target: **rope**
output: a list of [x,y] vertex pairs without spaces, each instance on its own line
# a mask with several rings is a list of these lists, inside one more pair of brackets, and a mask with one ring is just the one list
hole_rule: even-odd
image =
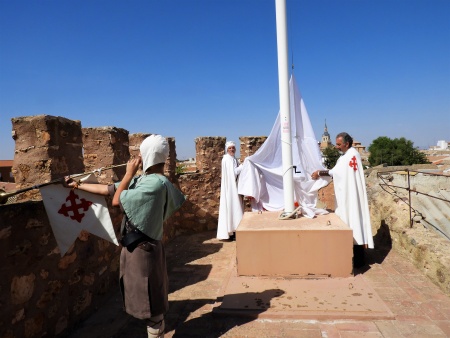
[[100,167],[102,168],[95,169],[89,172],[86,172],[78,174],[70,175],[71,178],[83,176],[90,174],[95,174],[96,176],[100,176],[103,170],[109,170],[117,167],[126,166],[127,164],[126,162],[125,164],[113,165],[105,167]]
[[[29,187],[6,193],[3,189],[0,189],[0,204],[4,204],[9,201],[13,201],[13,196],[28,191],[41,188],[41,187],[62,182],[63,178],[59,178],[45,183],[39,184],[34,185]],[[80,177],[81,176],[85,176],[89,174],[96,174],[96,176],[99,176],[103,170],[107,170],[128,165],[126,164],[114,165],[100,168],[89,172],[85,172],[80,174],[69,175],[70,178]],[[14,197],[14,200],[18,197]]]
[[296,208],[296,209],[289,213],[284,212],[279,215],[278,219],[281,220],[294,219],[298,218],[298,213],[297,213],[301,208],[301,206],[300,206]]

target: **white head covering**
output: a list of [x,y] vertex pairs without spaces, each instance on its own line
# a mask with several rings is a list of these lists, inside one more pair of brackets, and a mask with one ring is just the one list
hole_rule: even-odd
[[227,143],[226,141],[225,148],[225,153],[226,151],[227,153],[228,147],[232,146],[236,146],[234,141],[228,141]]
[[150,167],[156,164],[163,163],[165,162],[169,154],[169,145],[167,141],[163,136],[154,134],[149,136],[141,143],[140,148],[141,155],[143,163],[143,170],[144,172]]

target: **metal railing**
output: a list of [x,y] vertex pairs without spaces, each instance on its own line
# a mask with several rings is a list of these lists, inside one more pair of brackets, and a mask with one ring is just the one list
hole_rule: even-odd
[[[419,173],[432,176],[440,176],[450,178],[448,175],[420,171],[407,169],[397,170],[389,171],[377,172],[377,177],[381,179],[383,183],[380,183],[380,187],[386,192],[392,195],[400,198],[403,202],[409,206],[410,229],[411,227],[412,229],[413,223],[412,211],[417,212],[419,211],[412,207],[411,197],[411,193],[420,194],[431,198],[440,200],[445,202],[450,203],[450,200],[436,196],[431,195],[424,192],[419,191],[415,189],[411,188],[411,182],[410,177],[412,173],[418,174]],[[392,173],[402,173],[406,171],[407,177],[407,187],[398,186],[396,185],[390,184],[387,182],[392,182],[393,178]],[[402,197],[398,195],[394,188],[404,189],[408,191],[408,203]]]

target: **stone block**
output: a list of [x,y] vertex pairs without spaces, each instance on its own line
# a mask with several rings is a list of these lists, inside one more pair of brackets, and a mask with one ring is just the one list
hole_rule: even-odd
[[353,241],[353,231],[333,213],[318,216],[312,219],[301,217],[297,219],[285,220],[279,220],[277,212],[263,212],[262,214],[245,212],[236,232],[237,275],[252,276],[314,276],[349,277],[352,273]]
[[[84,163],[87,171],[91,171],[100,168],[124,164],[130,159],[128,131],[122,128],[110,127],[101,127],[97,128],[82,128],[84,151]],[[98,178],[99,183],[112,183],[120,180],[124,175],[126,171],[126,166],[115,167],[111,170],[104,170]]]
[[[224,150],[226,141],[226,137],[199,137],[195,139],[196,153],[196,162],[197,168],[200,173],[204,172],[208,172],[216,177],[220,177],[221,160],[224,154]],[[213,167],[217,169],[213,172],[212,172]]]
[[17,187],[21,188],[54,180],[70,174],[83,172],[84,168],[83,164],[82,149],[81,122],[48,115],[38,115],[36,116],[20,117],[11,119],[13,128],[13,137],[15,141],[15,149],[14,162],[12,170]]

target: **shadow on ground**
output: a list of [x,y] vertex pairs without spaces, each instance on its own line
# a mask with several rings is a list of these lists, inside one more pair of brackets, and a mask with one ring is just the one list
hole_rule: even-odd
[[388,224],[383,220],[377,232],[373,237],[374,245],[375,249],[365,249],[366,262],[365,266],[354,270],[354,275],[363,274],[369,270],[371,265],[377,264],[381,264],[388,255],[392,248],[392,240]]
[[[169,294],[202,281],[206,280],[212,268],[210,264],[196,264],[192,262],[204,258],[217,252],[222,248],[223,243],[204,243],[215,237],[215,232],[209,232],[181,235],[165,245],[169,280]],[[117,280],[117,289],[111,291],[109,299],[101,310],[91,316],[69,332],[64,332],[60,337],[106,338],[147,337],[145,323],[141,320],[136,319],[124,312],[119,287],[119,283]],[[179,320],[184,321],[190,313],[207,304],[215,303],[216,299],[210,299],[200,300],[196,299],[191,301],[171,302],[166,322],[167,327],[166,332]]]
[[[170,306],[165,318],[166,324],[166,332],[171,332],[172,337],[220,337],[232,329],[253,321],[259,313],[266,311],[274,297],[279,295],[282,290],[267,290],[263,293],[238,293],[226,296],[233,298],[240,299],[248,297],[255,302],[248,316],[234,315],[232,311],[225,314],[214,308],[215,304],[220,303],[225,299],[215,298],[218,296],[197,296],[190,299],[186,297],[170,301]],[[214,230],[202,233],[180,235],[165,246],[169,278],[169,293],[183,292],[185,288],[208,279],[212,269],[212,261],[209,265],[209,257],[220,251],[225,244],[214,240],[216,234]],[[72,338],[78,337],[99,338],[123,338],[127,337],[143,338],[147,336],[144,322],[134,318],[125,313],[122,307],[120,292],[117,285],[117,290],[111,294],[109,301],[99,311],[97,316],[93,316],[83,323],[67,337]],[[374,238],[376,250],[366,250],[366,266],[358,270],[354,274],[361,274],[370,269],[370,265],[382,263],[391,249],[391,239],[386,237],[389,232],[388,226],[384,221]]]
[[[237,314],[233,315],[233,311],[224,311],[217,307],[210,311],[206,312],[199,317],[189,319],[189,314],[205,306],[215,302],[216,300],[187,301],[179,302],[181,304],[170,304],[175,308],[185,309],[185,312],[175,318],[170,318],[173,316],[168,316],[167,321],[169,331],[175,330],[173,337],[210,337],[212,338],[221,336],[233,328],[252,321],[258,317],[258,315],[266,311],[270,308],[272,298],[278,297],[284,293],[281,289],[271,289],[260,292],[251,292],[226,295],[229,302],[240,301],[243,299],[248,299],[249,308],[248,309],[248,314],[243,314],[242,310]],[[223,299],[217,299],[220,303]]]

